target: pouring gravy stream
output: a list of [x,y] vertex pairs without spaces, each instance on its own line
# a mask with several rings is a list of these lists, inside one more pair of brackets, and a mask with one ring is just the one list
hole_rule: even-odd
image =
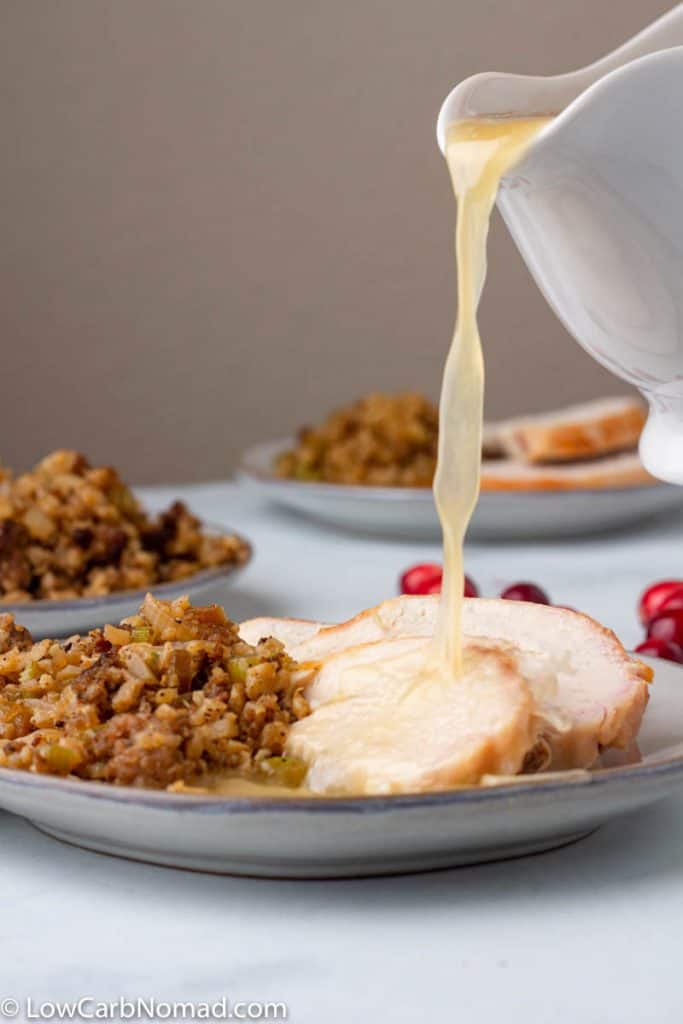
[[[433,491],[443,531],[444,567],[442,594],[434,643],[424,652],[388,658],[379,664],[357,664],[352,670],[369,683],[385,678],[399,683],[403,701],[419,699],[421,687],[453,685],[475,655],[470,651],[463,666],[462,615],[464,582],[463,549],[464,536],[479,493],[483,408],[484,369],[476,313],[486,273],[486,244],[489,222],[500,179],[518,160],[549,117],[468,120],[456,123],[449,129],[446,156],[458,204],[456,247],[458,275],[458,312],[453,340],[446,362],[441,392],[438,459]],[[252,797],[259,794],[295,797],[312,795],[304,786],[293,790],[274,784],[258,783],[234,776],[211,779],[210,790],[224,795]]]
[[445,366],[439,408],[439,442],[434,494],[443,534],[444,564],[442,591],[435,641],[435,654],[452,675],[460,674],[462,667],[463,544],[466,531],[479,494],[483,413],[484,367],[477,321],[477,309],[486,274],[486,245],[490,218],[501,178],[518,161],[533,138],[550,119],[546,117],[502,118],[462,120],[450,126],[447,137],[446,157],[458,205],[456,244],[458,288],[458,312],[454,336]]

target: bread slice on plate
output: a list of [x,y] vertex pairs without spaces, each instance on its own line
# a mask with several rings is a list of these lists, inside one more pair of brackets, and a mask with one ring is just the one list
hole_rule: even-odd
[[538,464],[597,458],[617,452],[631,450],[636,447],[646,419],[646,411],[641,401],[632,397],[602,399],[543,414],[526,416],[487,424],[484,436],[484,454],[495,455],[501,454],[525,463]]
[[501,491],[544,491],[617,489],[657,484],[657,482],[643,467],[637,452],[624,452],[614,455],[572,464],[533,465],[511,458],[484,459],[482,463],[480,488],[482,492]]
[[373,664],[385,666],[400,656],[418,664],[434,631],[439,597],[400,597],[386,602],[334,627],[292,620],[258,619],[242,624],[241,635],[251,644],[266,634],[277,637],[308,674],[307,696],[313,710],[311,716],[292,726],[288,749],[310,763],[308,783],[316,792],[382,792],[417,791],[476,783],[485,775],[512,775],[522,771],[589,768],[606,747],[627,748],[634,742],[647,702],[651,670],[627,653],[613,634],[585,615],[560,608],[501,600],[469,599],[464,604],[465,674],[456,684],[409,687],[402,673],[388,685],[385,671],[373,672]]

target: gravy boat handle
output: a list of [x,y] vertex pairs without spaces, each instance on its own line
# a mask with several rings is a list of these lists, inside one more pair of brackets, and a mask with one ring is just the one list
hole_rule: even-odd
[[445,151],[446,135],[449,124],[466,118],[507,115],[529,116],[559,113],[591,85],[610,72],[638,58],[657,51],[683,45],[683,2],[673,8],[614,51],[586,67],[556,76],[528,76],[491,72],[481,73],[464,80],[451,91],[442,105],[437,120],[437,139],[441,152]]

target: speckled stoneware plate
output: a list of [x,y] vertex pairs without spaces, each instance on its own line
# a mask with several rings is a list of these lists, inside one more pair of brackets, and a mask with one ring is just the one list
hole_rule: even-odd
[[[294,443],[291,439],[262,443],[244,452],[238,471],[238,478],[267,499],[281,506],[334,526],[359,531],[386,534],[414,539],[440,540],[440,528],[431,492],[428,488],[371,487],[299,482],[275,477],[272,472],[273,458]],[[582,490],[547,492],[485,492],[481,494],[468,532],[469,540],[514,539],[577,535],[633,525],[675,508],[683,510],[683,489],[666,484],[604,490]]]
[[512,857],[551,849],[579,839],[611,819],[661,799],[683,786],[683,667],[664,662],[650,662],[656,666],[656,677],[640,737],[642,761],[628,766],[556,775],[544,781],[422,795],[347,799],[232,799],[118,788],[95,783],[59,779],[0,769],[0,807],[29,819],[35,826],[59,839],[100,852],[166,865],[213,872],[288,878],[344,877],[421,871]]
[[[213,569],[204,570],[177,582],[164,583],[132,591],[123,591],[96,598],[82,598],[63,601],[44,600],[12,604],[0,604],[0,612],[11,612],[17,621],[28,628],[36,640],[45,637],[61,637],[84,632],[107,623],[115,623],[136,612],[148,591],[167,601],[187,593],[193,604],[223,603],[227,588],[232,579],[248,562],[251,555],[251,546],[241,537],[248,549],[248,559],[239,565],[232,564]],[[220,534],[235,536],[234,531],[206,524],[207,531],[215,535]]]

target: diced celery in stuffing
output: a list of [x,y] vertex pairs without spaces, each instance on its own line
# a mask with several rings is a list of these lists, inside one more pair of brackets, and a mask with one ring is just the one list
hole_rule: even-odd
[[19,678],[21,683],[26,683],[39,677],[41,673],[41,670],[37,662],[33,661],[28,663],[21,673]]
[[151,642],[152,636],[152,629],[148,626],[137,626],[132,629],[130,638],[132,643],[147,643]]
[[78,763],[80,759],[78,753],[74,750],[68,747],[58,744],[53,744],[48,750],[45,756],[46,764],[50,771],[61,774],[69,774]]
[[248,668],[258,664],[261,659],[257,656],[241,656],[228,659],[228,670],[232,683],[240,683],[244,684],[246,680]]
[[262,763],[268,773],[277,784],[290,788],[297,788],[302,784],[307,772],[307,764],[299,758],[288,756],[275,756],[265,759]]

